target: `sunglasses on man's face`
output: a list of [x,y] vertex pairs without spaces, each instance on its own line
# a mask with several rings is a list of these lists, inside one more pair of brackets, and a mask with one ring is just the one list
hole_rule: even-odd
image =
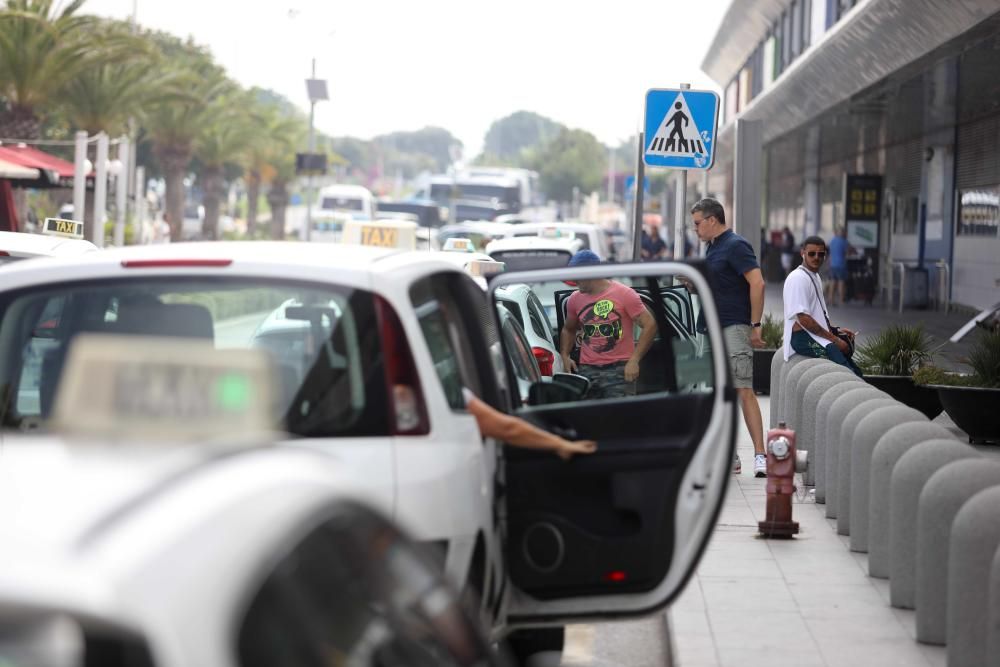
[[824,251],[809,251],[806,253],[809,258],[815,258],[824,259],[828,254]]

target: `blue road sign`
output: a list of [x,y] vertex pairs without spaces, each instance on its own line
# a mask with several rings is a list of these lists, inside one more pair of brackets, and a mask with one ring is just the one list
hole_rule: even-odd
[[[630,200],[634,197],[635,177],[634,175],[630,175],[625,178],[624,184],[625,198]],[[644,176],[643,183],[643,188],[644,194],[649,195],[649,179]]]
[[646,93],[643,159],[646,165],[691,170],[708,170],[714,162],[714,140],[717,130],[719,98],[715,92],[677,89],[651,89]]

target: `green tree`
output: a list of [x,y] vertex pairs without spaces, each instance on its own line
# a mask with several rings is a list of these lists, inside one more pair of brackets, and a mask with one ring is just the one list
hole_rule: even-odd
[[32,139],[40,138],[42,114],[53,109],[65,84],[84,70],[107,56],[104,48],[96,48],[90,37],[96,18],[77,14],[85,0],[74,0],[63,6],[54,0],[8,0],[0,13],[0,97],[4,98],[0,110],[0,137]]
[[260,116],[252,112],[253,97],[249,92],[235,92],[215,98],[205,111],[205,116],[194,139],[194,154],[199,158],[201,165],[200,175],[205,213],[202,234],[205,239],[214,240],[218,239],[218,225],[220,213],[220,205],[225,188],[225,168],[228,163],[244,167],[248,158],[248,148],[255,134],[260,131]]
[[389,172],[399,169],[407,176],[413,176],[420,171],[427,169],[440,172],[446,170],[452,161],[451,154],[454,147],[461,147],[462,143],[447,130],[435,127],[426,127],[416,131],[403,131],[377,136],[372,141],[382,159],[382,167]]
[[574,187],[579,188],[580,194],[585,195],[596,190],[601,186],[607,163],[607,150],[591,133],[576,129],[564,129],[559,135],[539,149],[532,159],[532,168],[538,171],[542,188],[550,197],[559,201],[568,201],[572,199]]
[[163,173],[166,185],[165,208],[173,240],[180,240],[185,202],[184,179],[193,155],[197,138],[203,135],[206,126],[212,124],[215,118],[212,102],[221,96],[232,93],[234,85],[204,50],[190,42],[182,42],[171,36],[157,33],[156,38],[159,47],[175,76],[174,84],[184,95],[169,102],[154,105],[146,115],[146,127],[153,144],[153,153]]
[[257,127],[247,144],[245,168],[245,178],[248,199],[247,214],[247,233],[251,238],[255,234],[258,214],[258,205],[262,186],[271,182],[277,173],[272,163],[294,153],[298,139],[305,135],[304,122],[297,116],[284,115],[274,106],[261,105],[256,111]]
[[[537,113],[526,111],[519,111],[493,122],[487,132],[484,142],[484,154],[496,159],[489,160],[490,164],[509,164],[515,166],[520,166],[519,162],[522,158],[522,152],[526,149],[536,148],[552,140],[567,128],[563,125]],[[486,160],[476,160],[486,165]]]

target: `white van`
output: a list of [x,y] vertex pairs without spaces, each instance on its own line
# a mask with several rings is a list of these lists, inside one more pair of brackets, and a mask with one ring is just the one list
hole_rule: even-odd
[[335,184],[321,188],[317,204],[313,209],[313,224],[333,217],[337,214],[348,214],[352,219],[365,220],[374,220],[376,216],[376,209],[375,198],[370,190],[362,186],[343,184]]

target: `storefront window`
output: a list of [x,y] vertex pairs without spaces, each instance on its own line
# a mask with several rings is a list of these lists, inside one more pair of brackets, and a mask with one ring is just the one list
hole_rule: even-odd
[[964,190],[960,191],[960,208],[957,234],[971,236],[999,237],[1000,233],[1000,186]]

